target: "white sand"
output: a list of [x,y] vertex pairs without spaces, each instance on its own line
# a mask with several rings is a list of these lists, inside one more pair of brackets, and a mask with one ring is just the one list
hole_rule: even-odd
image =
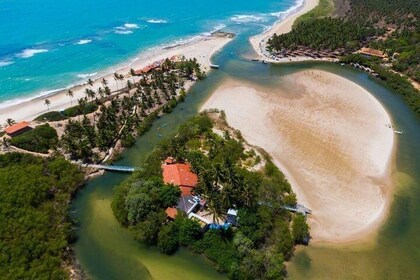
[[[231,40],[230,38],[210,37],[204,37],[183,45],[167,49],[158,49],[147,52],[141,54],[135,62],[118,70],[117,73],[126,75],[131,68],[136,69],[140,69],[158,60],[169,58],[175,55],[184,55],[187,59],[195,57],[202,66],[206,72],[210,70],[209,64],[211,56]],[[44,102],[47,98],[51,101],[50,111],[58,110],[72,106],[77,105],[77,100],[84,97],[86,85],[78,86],[72,88],[74,95],[72,105],[70,97],[66,96],[67,90],[57,92],[50,96],[37,98],[14,105],[6,107],[0,107],[0,124],[4,124],[7,118],[11,118],[17,121],[21,121],[25,120],[29,121],[41,114],[46,113],[48,109]],[[99,87],[103,87],[100,82],[103,77],[109,81],[108,85],[112,91],[117,90],[117,85],[111,73],[102,77],[96,77],[93,87],[89,87],[96,91]],[[119,88],[126,83],[127,77],[124,82],[119,82]],[[109,73],[114,71],[105,71]]]
[[312,238],[319,241],[344,242],[357,240],[376,229],[384,217],[389,204],[390,185],[389,178],[394,139],[393,130],[385,126],[391,122],[390,117],[380,103],[366,90],[354,83],[339,76],[319,70],[307,70],[283,77],[280,84],[287,89],[256,88],[237,81],[228,81],[221,85],[202,108],[218,108],[226,111],[228,123],[233,127],[239,129],[250,144],[262,147],[273,157],[274,161],[285,174],[298,197],[298,201],[314,211],[309,220]]
[[286,58],[279,61],[271,59],[266,55],[265,49],[267,40],[275,34],[279,35],[290,32],[292,28],[294,21],[300,16],[315,8],[318,4],[320,0],[305,0],[303,5],[299,8],[293,13],[288,16],[283,20],[274,25],[272,28],[261,34],[250,38],[250,42],[253,48],[259,57],[261,57],[270,62],[286,62],[291,60],[296,61],[304,61],[312,58],[307,57]]

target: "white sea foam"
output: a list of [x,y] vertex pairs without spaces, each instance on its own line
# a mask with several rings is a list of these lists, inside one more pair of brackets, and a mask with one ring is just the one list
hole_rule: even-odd
[[90,39],[83,39],[79,40],[76,44],[78,45],[82,45],[91,43],[93,41]]
[[137,24],[131,23],[125,23],[124,25],[116,27],[114,32],[115,34],[126,35],[131,34],[134,32],[131,30],[140,28]]
[[0,67],[4,67],[12,64],[14,63],[11,61],[0,61]]
[[131,34],[134,32],[130,30],[116,30],[115,32],[116,34],[125,35]]
[[28,58],[32,57],[37,54],[49,52],[48,51],[47,49],[26,49],[21,52],[22,53],[17,54],[18,57],[23,58]]
[[136,24],[130,23],[126,23],[125,25],[124,23],[124,28],[129,29],[137,29],[140,27]]
[[163,24],[168,22],[167,20],[161,19],[151,19],[146,21],[149,23],[156,24]]
[[304,4],[304,0],[297,0],[294,6],[290,7],[288,10],[284,11],[277,12],[273,13],[270,13],[271,16],[277,17],[281,19],[283,19],[288,15],[293,12],[295,12]]
[[96,75],[99,73],[95,72],[93,73],[87,73],[79,74],[76,76],[82,79],[85,79]]
[[218,24],[212,29],[211,33],[212,31],[212,33],[220,30],[227,27],[225,24]]
[[262,16],[260,15],[235,15],[231,17],[230,20],[235,22],[238,23],[243,23],[258,22],[262,22],[267,20]]

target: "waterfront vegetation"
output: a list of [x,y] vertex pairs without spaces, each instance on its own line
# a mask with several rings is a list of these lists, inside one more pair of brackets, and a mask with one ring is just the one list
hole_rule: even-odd
[[[352,62],[367,66],[374,70],[387,85],[403,96],[413,110],[420,117],[420,92],[412,84],[420,82],[420,6],[416,0],[399,0],[395,1],[381,0],[349,0],[350,10],[334,18],[315,16],[308,14],[301,17],[290,33],[274,36],[268,40],[268,49],[273,52],[283,54],[298,49],[307,53],[320,54],[329,53],[332,58],[337,54],[345,55],[341,58],[341,62]],[[361,47],[369,47],[383,51],[388,56],[384,59],[377,59],[373,57],[363,57],[352,54]],[[324,5],[325,0],[319,3]]]
[[[296,204],[296,198],[284,176],[270,160],[267,155],[262,163],[254,152],[246,149],[240,133],[225,129],[222,136],[213,132],[215,118],[224,122],[223,114],[205,112],[191,119],[180,127],[176,136],[163,142],[148,156],[142,170],[134,174],[126,181],[116,188],[112,208],[117,220],[129,229],[139,242],[149,245],[156,245],[163,253],[172,254],[181,246],[186,247],[196,253],[203,254],[213,261],[219,271],[227,273],[230,279],[282,279],[286,274],[284,263],[292,257],[295,244],[306,243],[309,235],[309,229],[303,216],[291,214],[283,209],[284,204]],[[206,209],[213,218],[213,222],[224,219],[229,208],[237,208],[239,226],[222,229],[210,229],[203,232],[199,223],[188,218],[180,210],[174,221],[167,220],[165,208],[177,205],[180,194],[179,189],[172,185],[164,185],[162,177],[162,161],[168,157],[174,157],[177,162],[191,162],[193,172],[199,176],[199,183],[194,192],[206,200]],[[260,164],[259,168],[250,169],[250,161],[254,167]]]
[[73,235],[71,231],[72,227],[67,215],[69,202],[72,195],[83,182],[84,176],[77,168],[61,157],[56,157],[47,159],[16,153],[10,153],[0,156],[0,270],[0,279],[65,279],[69,277],[68,272],[65,268],[72,254],[68,247]]
[[56,130],[52,128],[49,124],[40,125],[29,131],[14,137],[10,139],[10,144],[24,150],[41,153],[47,154],[50,149],[55,149],[58,142],[58,138]]
[[[104,89],[99,88],[97,94],[92,90],[87,89],[88,96],[79,102],[78,108],[71,111],[83,113],[81,117],[70,119],[66,125],[64,134],[61,140],[61,146],[66,154],[69,154],[72,159],[80,159],[84,161],[97,161],[103,159],[111,148],[120,140],[123,147],[131,146],[135,141],[135,137],[147,130],[154,118],[156,119],[159,109],[168,114],[178,102],[183,100],[185,94],[184,85],[185,81],[205,78],[205,74],[200,70],[200,66],[195,59],[176,62],[166,59],[159,69],[153,70],[149,73],[142,74],[138,82],[127,80],[126,85],[121,91],[121,95],[111,98],[105,98],[110,91],[105,80],[103,81]],[[85,109],[92,103],[97,104],[98,108],[94,113],[88,116],[85,113]],[[124,77],[116,75],[122,84]],[[133,76],[135,71],[131,71]]]

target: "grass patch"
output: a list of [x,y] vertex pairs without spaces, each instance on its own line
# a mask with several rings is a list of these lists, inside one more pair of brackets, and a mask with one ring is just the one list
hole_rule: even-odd
[[296,19],[293,25],[293,28],[297,26],[300,23],[309,20],[324,18],[325,17],[331,15],[334,9],[334,4],[332,0],[319,0],[319,4],[313,9],[302,15]]

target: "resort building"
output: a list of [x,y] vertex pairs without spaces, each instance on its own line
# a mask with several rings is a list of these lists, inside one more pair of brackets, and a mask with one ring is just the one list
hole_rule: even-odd
[[193,190],[196,186],[198,182],[198,176],[191,171],[191,164],[187,163],[174,163],[174,160],[172,158],[168,158],[162,166],[163,172],[163,179],[164,183],[168,184],[172,184],[178,186],[181,190],[183,196],[187,196],[191,195]]
[[168,184],[172,184],[180,188],[181,192],[181,196],[179,200],[176,208],[167,208],[166,213],[169,218],[174,219],[177,213],[177,210],[180,210],[188,215],[193,212],[200,208],[204,204],[199,197],[193,195],[193,190],[196,186],[198,182],[198,176],[191,171],[191,164],[187,163],[176,163],[172,157],[167,158],[162,166],[163,174],[163,179],[164,183]]
[[24,121],[16,124],[14,124],[6,128],[5,131],[8,136],[13,137],[23,133],[32,129],[29,124],[28,122]]
[[358,51],[358,53],[363,55],[377,57],[382,58],[382,59],[386,57],[386,54],[382,51],[370,48],[363,47],[362,49]]

